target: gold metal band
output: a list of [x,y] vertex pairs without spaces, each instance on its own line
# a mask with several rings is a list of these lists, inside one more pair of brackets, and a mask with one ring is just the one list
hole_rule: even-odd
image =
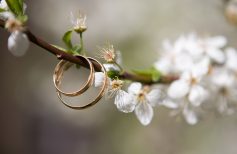
[[[106,70],[102,64],[100,62],[93,58],[89,57],[86,58],[90,61],[94,61],[95,62],[101,66],[101,70],[104,74],[105,77],[104,78],[103,84],[101,88],[101,89],[95,99],[91,102],[83,106],[77,106],[71,105],[64,101],[62,97],[62,94],[65,94],[60,92],[62,91],[57,91],[58,98],[59,98],[64,105],[70,108],[78,110],[82,110],[90,107],[94,105],[104,96],[107,86],[108,80]],[[94,66],[92,66],[93,72],[93,77],[94,75]],[[59,70],[59,74],[60,76],[60,72]],[[89,76],[88,78],[90,78]],[[60,83],[59,84],[60,86]]]
[[83,86],[83,87],[78,90],[74,92],[66,92],[62,91],[59,87],[60,87],[63,75],[66,70],[70,68],[70,67],[74,64],[67,61],[63,60],[62,60],[56,65],[54,73],[53,78],[54,85],[57,90],[58,91],[63,94],[67,96],[72,96],[70,97],[77,96],[83,93],[93,84],[94,78],[94,68],[92,64],[89,59],[83,56],[77,56],[87,61],[89,65],[90,69],[90,74],[87,81]]

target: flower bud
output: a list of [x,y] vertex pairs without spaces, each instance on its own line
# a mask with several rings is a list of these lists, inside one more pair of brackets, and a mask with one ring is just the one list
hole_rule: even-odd
[[27,35],[23,33],[20,31],[14,31],[14,33],[13,31],[8,39],[8,48],[13,55],[16,56],[23,56],[26,52],[29,47],[29,41]]
[[71,11],[71,22],[73,26],[74,31],[78,33],[82,33],[87,30],[86,21],[86,16],[82,14],[79,12],[79,13],[76,18],[75,16]]

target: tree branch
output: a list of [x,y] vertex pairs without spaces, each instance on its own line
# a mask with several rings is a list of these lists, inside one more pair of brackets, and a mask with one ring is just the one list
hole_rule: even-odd
[[[29,30],[29,29],[25,31],[30,41],[38,46],[39,46],[44,49],[56,56],[57,56],[58,59],[63,59],[87,68],[89,68],[89,66],[87,62],[85,60],[67,53],[59,49],[48,43],[42,39],[36,36]],[[162,83],[169,83],[177,79],[179,78],[175,76],[162,76],[160,80],[156,82],[153,82],[151,77],[137,75],[137,74],[132,73],[124,71],[120,76],[120,78],[133,81],[137,81],[145,84]],[[99,65],[93,61],[92,62],[96,71],[100,71],[100,69],[101,69]],[[0,20],[0,27],[4,28],[5,26],[5,21],[1,19]]]

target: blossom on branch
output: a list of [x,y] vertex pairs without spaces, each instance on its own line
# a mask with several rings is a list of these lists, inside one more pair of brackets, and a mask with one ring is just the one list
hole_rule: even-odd
[[72,11],[70,15],[72,25],[74,30],[79,33],[81,33],[85,31],[86,31],[87,27],[86,24],[86,15],[85,15],[80,12],[79,12],[76,14],[75,15]]

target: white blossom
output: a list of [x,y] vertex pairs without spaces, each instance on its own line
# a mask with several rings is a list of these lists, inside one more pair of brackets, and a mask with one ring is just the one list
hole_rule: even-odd
[[221,36],[218,36],[214,37],[200,38],[198,42],[199,52],[200,56],[206,56],[210,58],[213,61],[217,63],[223,64],[225,61],[225,55],[223,51],[222,52],[222,48],[226,45],[227,41],[225,37]]
[[148,125],[151,121],[153,117],[153,107],[161,103],[161,91],[158,89],[153,89],[149,91],[150,90],[146,87],[142,87],[142,84],[138,82],[133,82],[128,88],[128,93],[134,96],[133,102],[131,102],[135,107],[135,113],[139,121],[144,125]]
[[[115,99],[114,103],[120,112],[121,111],[127,113],[131,112],[134,110],[135,106],[133,103],[133,99],[132,95],[131,95],[123,90],[122,89],[123,85],[123,81],[118,79],[114,79],[114,80],[109,79],[108,84],[108,86],[106,92],[106,98],[110,98],[115,97]],[[96,72],[95,74],[95,78],[94,83],[95,87],[100,87],[104,83],[104,79],[105,77],[104,73],[100,72]]]
[[192,35],[191,35],[187,37],[183,36],[179,37],[173,46],[168,40],[167,40],[163,42],[163,48],[161,57],[156,63],[155,61],[154,67],[160,71],[164,74],[174,73],[186,70],[190,68],[192,64],[192,59],[187,53],[188,45],[190,41],[191,43],[192,37]]
[[197,106],[198,106],[206,99],[208,95],[208,91],[200,84],[203,76],[208,72],[208,61],[204,60],[195,66],[193,68],[190,72],[185,72],[181,75],[180,79],[173,82],[170,86],[168,90],[168,94],[171,98],[176,99],[180,99],[186,97],[188,97],[188,99],[192,105]]
[[71,12],[70,16],[72,25],[75,31],[79,33],[83,32],[87,29],[86,22],[86,15],[85,15],[80,12],[79,12],[75,14],[72,12]]
[[216,102],[215,105],[216,106],[219,113],[225,114],[229,115],[235,112],[237,105],[237,84],[236,75],[232,72],[229,71],[225,68],[219,68],[215,70],[211,77],[211,80],[214,86],[213,87],[213,92],[216,96],[214,100]]
[[108,44],[104,47],[99,47],[100,56],[98,57],[100,57],[106,61],[108,63],[110,63],[115,62],[116,54],[115,50],[113,46],[114,45]]
[[185,119],[188,124],[193,125],[197,124],[198,120],[198,118],[197,113],[193,110],[187,105],[186,105],[183,110],[183,112],[182,112]]
[[12,32],[8,39],[8,48],[11,53],[15,56],[23,56],[26,52],[29,47],[29,41],[27,35],[23,33],[20,31],[15,31],[13,32]]

